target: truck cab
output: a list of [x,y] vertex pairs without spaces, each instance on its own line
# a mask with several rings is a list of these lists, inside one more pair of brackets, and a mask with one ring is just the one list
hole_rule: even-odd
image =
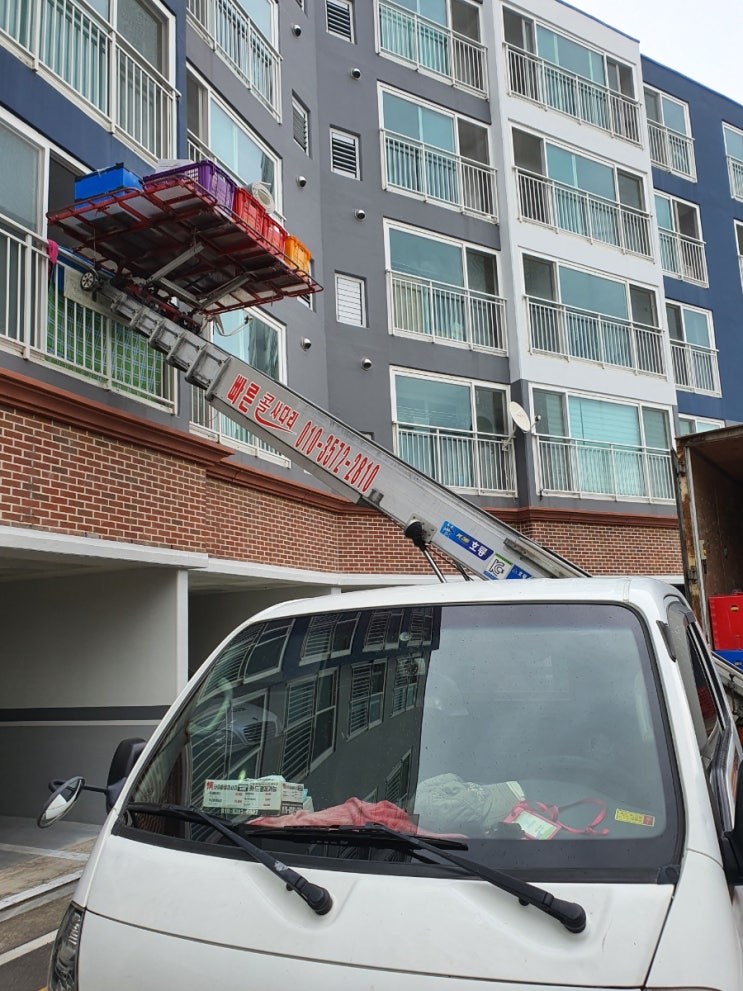
[[[195,991],[218,981],[263,988],[477,991],[481,989],[617,988],[737,991],[743,986],[742,931],[743,800],[736,806],[741,748],[713,661],[687,603],[673,588],[651,579],[568,578],[560,580],[461,582],[351,593],[276,605],[245,622],[220,645],[187,686],[142,752],[114,803],[55,943],[48,987],[96,991],[102,987]],[[62,784],[42,814],[43,825],[69,810],[81,783]]]

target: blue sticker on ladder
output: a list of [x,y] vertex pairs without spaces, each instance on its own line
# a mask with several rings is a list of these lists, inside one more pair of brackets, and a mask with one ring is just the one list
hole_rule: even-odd
[[464,548],[484,562],[494,553],[493,550],[463,531],[455,525],[446,521],[442,525],[440,531],[443,535]]
[[533,576],[518,566],[514,564],[511,568],[509,572],[506,577],[508,579],[529,579]]

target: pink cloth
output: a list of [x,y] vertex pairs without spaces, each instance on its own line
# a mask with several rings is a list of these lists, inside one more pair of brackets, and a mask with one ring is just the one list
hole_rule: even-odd
[[372,803],[362,801],[357,798],[351,798],[342,804],[315,812],[302,810],[294,814],[281,816],[266,816],[250,820],[250,825],[283,827],[288,826],[314,826],[321,827],[344,826],[363,826],[367,824],[379,824],[400,832],[417,834],[422,837],[463,838],[462,834],[448,833],[437,833],[419,829],[413,819],[399,807],[388,801]]

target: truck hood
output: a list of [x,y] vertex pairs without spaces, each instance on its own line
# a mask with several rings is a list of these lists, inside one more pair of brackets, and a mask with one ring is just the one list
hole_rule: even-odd
[[[424,974],[527,985],[639,987],[646,979],[674,891],[670,884],[544,884],[557,897],[578,901],[585,907],[588,921],[584,933],[571,934],[556,920],[479,879],[426,878],[304,869],[305,877],[328,888],[335,904],[328,915],[320,917],[260,864],[175,850],[110,835],[81,883],[90,916],[83,929],[80,965],[95,970],[90,954],[103,953],[111,964],[106,947],[90,950],[94,931],[109,949],[117,943],[129,958],[133,949],[163,966],[167,985],[168,959],[183,952],[194,960],[180,989],[207,986],[214,978],[220,948],[257,956],[264,991],[286,987],[287,968],[306,961],[333,966],[374,971],[385,986],[384,976]],[[193,955],[189,940],[198,942],[204,953]],[[279,957],[283,961],[273,972],[266,961]]]

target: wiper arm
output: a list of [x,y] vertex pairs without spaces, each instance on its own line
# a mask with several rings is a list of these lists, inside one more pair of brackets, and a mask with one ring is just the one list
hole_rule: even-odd
[[249,853],[254,859],[266,867],[285,883],[287,889],[296,892],[316,914],[323,915],[329,912],[333,904],[332,899],[327,889],[313,883],[257,845],[244,838],[224,821],[203,811],[199,807],[174,804],[165,804],[133,802],[127,805],[125,811],[156,815],[168,816],[191,822],[202,822],[208,825],[231,841],[234,845]]
[[415,855],[417,849],[428,851],[474,875],[515,896],[522,905],[532,905],[558,920],[569,932],[578,933],[584,931],[586,924],[586,912],[580,904],[557,898],[548,891],[503,872],[494,870],[482,864],[460,857],[446,849],[441,848],[415,834],[400,832],[378,823],[369,823],[364,826],[356,827],[357,833],[384,834],[405,841],[411,854]]

